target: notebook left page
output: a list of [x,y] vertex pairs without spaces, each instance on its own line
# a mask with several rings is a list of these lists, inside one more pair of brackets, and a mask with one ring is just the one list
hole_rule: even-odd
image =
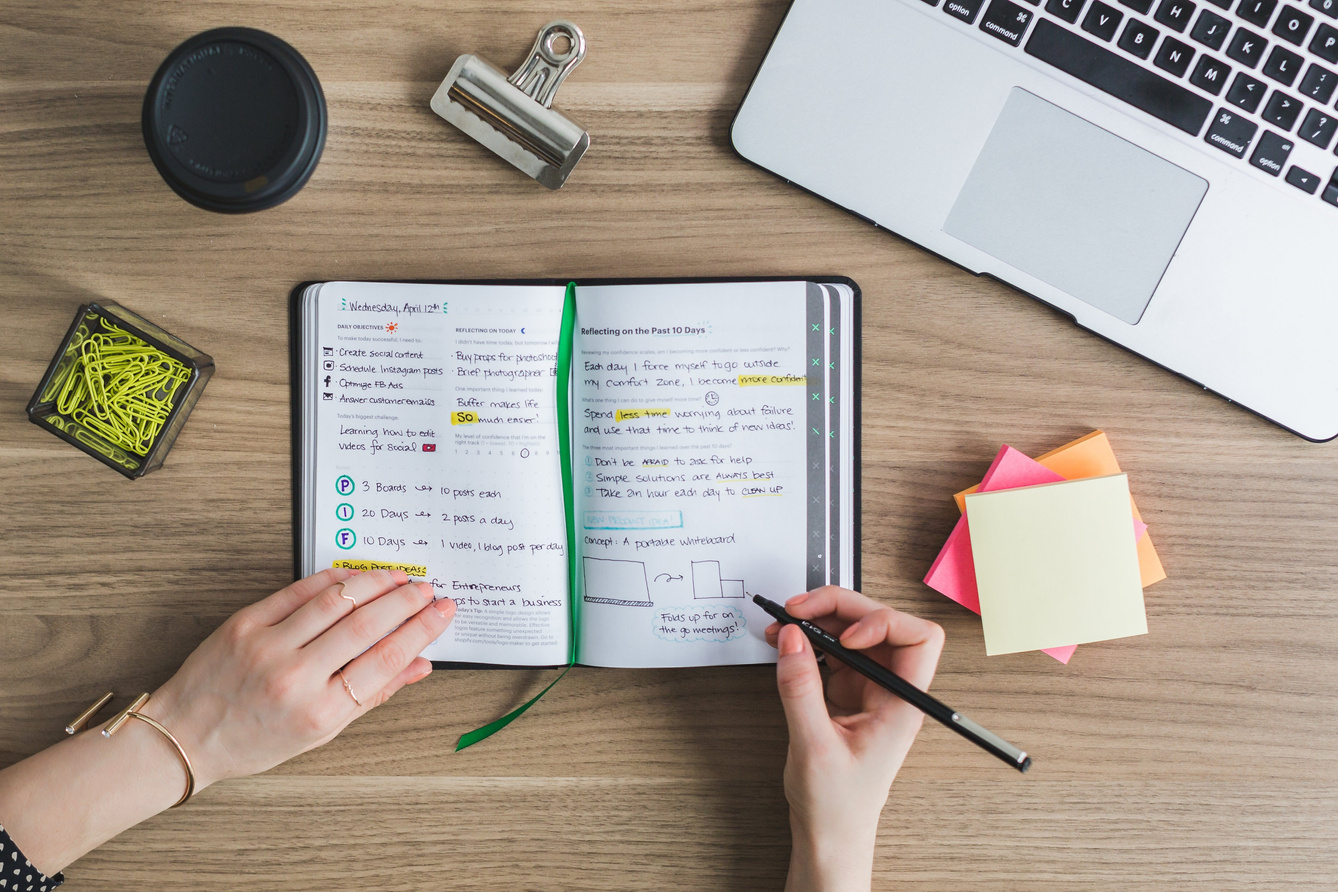
[[565,289],[545,286],[445,285],[333,282],[309,290],[304,337],[306,406],[304,573],[348,561],[401,565],[413,576],[427,579],[460,606],[454,623],[424,654],[432,660],[517,665],[556,665],[568,661],[570,641],[564,525],[554,403],[556,348]]

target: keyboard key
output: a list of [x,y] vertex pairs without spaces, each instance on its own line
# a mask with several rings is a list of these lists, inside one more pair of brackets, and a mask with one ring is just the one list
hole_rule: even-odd
[[1255,33],[1243,28],[1238,28],[1231,40],[1227,53],[1230,58],[1250,68],[1256,67],[1262,59],[1267,43],[1266,39]]
[[1273,176],[1278,176],[1285,165],[1294,144],[1291,140],[1266,130],[1260,139],[1250,159],[1250,163]]
[[1309,0],[1309,5],[1313,8],[1324,14],[1334,18],[1338,18],[1338,0]]
[[1248,112],[1252,113],[1257,110],[1268,88],[1264,83],[1243,72],[1237,74],[1229,91],[1226,98],[1228,102]]
[[1285,178],[1288,183],[1312,195],[1315,193],[1320,183],[1320,177],[1293,165],[1288,171]]
[[1266,76],[1278,81],[1289,87],[1295,80],[1300,71],[1303,61],[1303,57],[1280,46],[1274,46],[1262,70]]
[[922,1],[932,6],[937,6],[939,0],[924,0]]
[[1319,104],[1327,104],[1334,94],[1335,88],[1338,84],[1338,74],[1312,63],[1307,70],[1302,80],[1300,90],[1304,96],[1308,97]]
[[1265,107],[1261,117],[1285,131],[1291,130],[1299,115],[1302,105],[1299,101],[1278,91],[1274,91]]
[[973,23],[985,0],[948,0],[943,7],[943,11],[968,23]]
[[1183,76],[1188,69],[1195,52],[1190,46],[1168,36],[1162,43],[1154,60],[1154,65],[1167,71],[1178,77]]
[[1284,6],[1273,27],[1272,32],[1279,37],[1297,46],[1302,45],[1309,30],[1314,21],[1314,17],[1293,7]]
[[1241,18],[1260,27],[1266,27],[1277,4],[1277,0],[1241,0],[1235,12]]
[[1239,158],[1245,157],[1249,144],[1258,128],[1256,124],[1232,111],[1219,108],[1204,139],[1209,143]]
[[1197,135],[1212,111],[1212,102],[1180,85],[1142,67],[1132,61],[1045,19],[1040,19],[1025,46],[1025,52],[1191,135]]
[[1147,59],[1159,35],[1158,31],[1136,19],[1130,19],[1126,25],[1118,43],[1120,48],[1142,59]]
[[1083,30],[1093,34],[1105,42],[1113,38],[1120,23],[1123,18],[1123,14],[1099,0],[1094,0],[1084,18],[1081,26]]
[[1192,39],[1214,50],[1220,50],[1224,43],[1231,28],[1231,21],[1206,9],[1200,13],[1191,35]]
[[1031,11],[1007,0],[992,0],[980,24],[982,30],[1014,46],[1020,46],[1027,27],[1033,15]]
[[[1232,5],[1232,0],[1207,0],[1222,9],[1229,9]],[[1338,0],[1334,0],[1334,2],[1338,2]]]
[[1338,170],[1335,170],[1324,190],[1321,196],[1322,200],[1333,205],[1338,206]]
[[1048,0],[1045,7],[1046,11],[1059,18],[1072,24],[1076,24],[1085,0]]
[[1307,114],[1298,132],[1299,137],[1322,149],[1327,149],[1332,141],[1335,133],[1338,132],[1338,119],[1317,109],[1311,109]]
[[1183,32],[1187,26],[1196,8],[1194,4],[1184,0],[1161,0],[1154,17],[1155,20],[1178,32]]
[[1321,24],[1317,30],[1314,38],[1311,42],[1309,48],[1312,53],[1329,62],[1338,64],[1338,30],[1326,24]]
[[1215,96],[1219,95],[1226,84],[1231,70],[1226,64],[1206,55],[1202,55],[1189,79],[1190,83],[1206,91]]

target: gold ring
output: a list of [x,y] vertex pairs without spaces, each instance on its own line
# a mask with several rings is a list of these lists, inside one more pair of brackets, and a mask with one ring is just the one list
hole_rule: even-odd
[[361,707],[362,703],[358,698],[351,687],[344,674],[341,668],[338,673],[344,688],[357,706]]
[[347,600],[353,605],[353,609],[357,609],[358,605],[355,599],[345,593],[345,583],[339,583],[340,589],[338,594],[340,598]]

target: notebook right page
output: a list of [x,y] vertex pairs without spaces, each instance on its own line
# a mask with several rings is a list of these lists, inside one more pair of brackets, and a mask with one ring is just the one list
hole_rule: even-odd
[[825,420],[814,429],[809,415],[836,393],[828,344],[834,293],[817,284],[782,282],[578,286],[572,422],[580,601],[579,660],[585,664],[633,667],[717,665],[775,661],[775,652],[762,637],[769,620],[750,600],[755,593],[780,601],[826,581],[840,561],[826,552],[833,519],[828,515],[832,433]]

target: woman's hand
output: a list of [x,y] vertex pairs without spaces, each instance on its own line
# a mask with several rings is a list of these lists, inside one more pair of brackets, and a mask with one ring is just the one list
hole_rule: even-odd
[[[402,572],[329,569],[300,581],[230,617],[190,655],[181,668],[140,710],[173,732],[192,762],[197,791],[218,780],[258,773],[330,740],[359,715],[385,702],[399,689],[429,675],[431,663],[417,655],[447,628],[456,610],[451,599],[433,600],[431,585],[410,585]],[[0,822],[36,868],[49,877],[99,844],[172,805],[180,796],[187,778],[174,749],[156,730],[131,719],[110,739],[91,728],[0,771]]]
[[302,580],[231,616],[195,650],[174,676],[155,693],[143,711],[160,721],[177,736],[193,763],[199,790],[218,780],[256,774],[331,740],[353,720],[386,701],[398,690],[431,674],[431,662],[417,655],[446,629],[455,613],[455,602],[445,598],[434,601],[430,583],[411,584],[401,571],[328,569]]
[[[766,631],[767,640],[779,649],[777,679],[790,737],[783,783],[790,809],[793,844],[787,890],[869,890],[877,825],[891,785],[924,719],[920,711],[833,658],[824,698],[823,682],[811,644],[797,626],[773,624]],[[838,638],[845,647],[862,651],[924,691],[931,682],[944,641],[943,629],[934,623],[894,611],[858,593],[830,586],[791,598],[785,606],[793,617],[810,620]]]

